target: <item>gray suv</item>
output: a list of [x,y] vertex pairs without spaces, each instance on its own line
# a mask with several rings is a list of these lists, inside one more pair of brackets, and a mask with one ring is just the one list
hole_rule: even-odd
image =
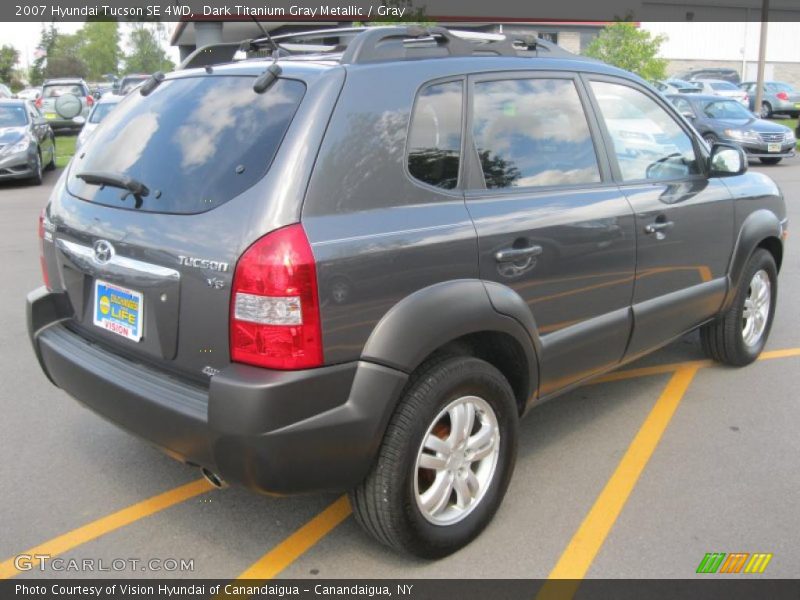
[[519,420],[530,408],[699,328],[708,355],[728,365],[747,365],[762,352],[772,324],[787,224],[783,195],[769,177],[749,171],[741,148],[720,143],[709,148],[662,95],[631,73],[563,53],[543,42],[464,36],[441,28],[383,27],[246,42],[244,52],[261,51],[262,57],[227,63],[239,45],[202,49],[174,74],[153,76],[107,117],[58,182],[39,223],[44,284],[27,297],[28,328],[46,377],[84,405],[199,470],[216,486],[226,482],[274,494],[348,490],[356,518],[375,538],[394,548],[425,557],[441,557],[469,543],[488,524],[501,502],[514,470]]

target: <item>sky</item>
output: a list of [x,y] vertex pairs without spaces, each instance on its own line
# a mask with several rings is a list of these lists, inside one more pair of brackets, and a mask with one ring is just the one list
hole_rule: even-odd
[[[20,66],[25,67],[32,63],[34,59],[33,53],[39,41],[42,23],[34,22],[0,22],[0,44],[11,44],[20,52]],[[61,22],[56,24],[58,30],[64,33],[75,33],[84,24],[80,22]],[[176,63],[180,62],[177,48],[170,47],[167,39],[163,44],[169,58]],[[122,45],[124,50],[126,49],[127,26],[122,25],[123,35]],[[174,27],[174,23],[167,23],[167,29],[170,35]]]

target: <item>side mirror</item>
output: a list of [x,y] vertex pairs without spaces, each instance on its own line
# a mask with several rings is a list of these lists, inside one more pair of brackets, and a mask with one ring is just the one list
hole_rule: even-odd
[[102,97],[102,93],[100,91],[96,91],[92,94],[95,99],[99,99]]
[[748,165],[747,158],[744,151],[739,147],[731,144],[715,143],[711,149],[710,164],[710,175],[713,177],[721,177],[739,175],[746,172]]
[[84,117],[80,115],[78,115],[72,119],[73,122],[79,125],[83,125],[86,121]]

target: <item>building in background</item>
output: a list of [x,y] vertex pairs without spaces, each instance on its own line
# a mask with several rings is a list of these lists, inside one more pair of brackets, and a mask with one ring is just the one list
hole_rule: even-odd
[[[662,46],[661,56],[669,60],[668,73],[672,75],[700,67],[723,67],[736,69],[743,81],[756,79],[760,29],[760,22],[642,22],[640,26],[653,34],[665,34],[668,39]],[[770,22],[768,29],[765,74],[765,80],[784,81],[800,88],[800,22],[794,21]]]

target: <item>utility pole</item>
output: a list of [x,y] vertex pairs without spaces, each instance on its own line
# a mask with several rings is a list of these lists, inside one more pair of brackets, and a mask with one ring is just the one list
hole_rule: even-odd
[[760,114],[763,96],[765,62],[767,43],[767,36],[768,24],[769,0],[762,0],[761,17],[761,23],[757,75],[756,94],[754,108],[755,112]]

